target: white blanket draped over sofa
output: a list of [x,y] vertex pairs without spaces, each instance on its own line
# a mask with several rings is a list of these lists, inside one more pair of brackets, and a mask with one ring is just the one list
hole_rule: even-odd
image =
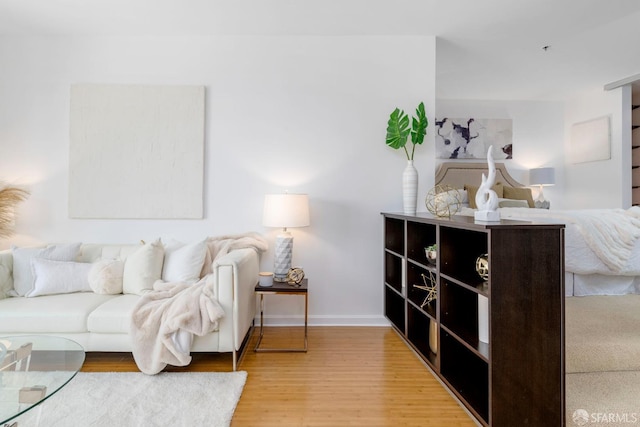
[[[135,361],[140,370],[147,374],[155,374],[163,370],[167,365],[184,366],[191,362],[190,352],[193,335],[202,336],[214,331],[218,328],[218,322],[225,314],[217,299],[214,291],[212,274],[208,274],[194,284],[183,282],[155,282],[153,292],[144,294],[134,308],[131,320],[131,334]],[[250,247],[260,251],[266,250],[266,243],[261,237],[253,235],[224,236],[208,239],[209,256],[213,257],[213,262],[225,255],[231,250]]]

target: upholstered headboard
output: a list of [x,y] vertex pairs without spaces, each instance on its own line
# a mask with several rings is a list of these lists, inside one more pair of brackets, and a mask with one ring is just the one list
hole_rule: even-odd
[[[435,185],[448,185],[455,188],[463,188],[465,184],[471,184],[479,186],[481,182],[483,172],[486,176],[488,173],[487,163],[448,162],[445,162],[440,165],[435,177]],[[525,187],[525,185],[518,182],[509,174],[504,163],[496,163],[496,182],[502,182],[504,186],[517,187]]]

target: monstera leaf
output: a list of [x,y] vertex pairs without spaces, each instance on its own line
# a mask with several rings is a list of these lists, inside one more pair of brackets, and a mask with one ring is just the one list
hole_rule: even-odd
[[[413,160],[416,145],[423,144],[426,134],[426,130],[428,126],[428,122],[425,111],[424,103],[421,102],[416,110],[416,116],[412,118],[411,123],[408,115],[404,111],[397,108],[391,113],[388,122],[386,140],[386,144],[390,147],[396,149],[403,148],[408,160]],[[412,148],[410,153],[406,146],[409,135],[411,135]]]
[[410,130],[409,127],[409,118],[404,111],[397,108],[391,113],[388,123],[386,139],[386,144],[392,148],[397,149],[405,147]]
[[416,110],[416,117],[412,117],[412,121],[411,140],[413,144],[422,144],[424,140],[426,134],[426,130],[428,125],[428,120],[425,112],[424,103],[421,102]]

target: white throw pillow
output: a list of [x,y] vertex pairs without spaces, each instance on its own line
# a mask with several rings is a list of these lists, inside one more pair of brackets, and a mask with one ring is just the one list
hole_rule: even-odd
[[38,258],[59,261],[75,261],[80,249],[81,243],[72,243],[74,244],[54,245],[43,248],[24,248],[12,247],[13,265],[14,292],[11,293],[15,296],[24,296],[33,289],[34,279],[31,264],[32,258]]
[[33,270],[34,282],[33,288],[24,296],[28,297],[32,297],[44,295],[63,294],[77,292],[91,291],[88,280],[88,274],[91,267],[91,263],[84,263],[61,261],[56,261],[40,258],[33,258],[31,262]]
[[161,279],[164,254],[163,246],[159,239],[154,242],[143,245],[125,259],[123,278],[123,293],[141,295],[153,289],[153,285],[155,281]]
[[117,259],[112,259],[110,260],[100,260],[94,263],[93,263],[88,275],[89,284],[94,293],[101,294],[119,294],[123,292],[123,281],[124,261]]
[[162,275],[162,280],[169,282],[179,282],[194,283],[198,281],[203,267],[207,250],[206,238],[204,241],[186,245],[177,241],[173,241],[166,245],[164,249],[164,261]]

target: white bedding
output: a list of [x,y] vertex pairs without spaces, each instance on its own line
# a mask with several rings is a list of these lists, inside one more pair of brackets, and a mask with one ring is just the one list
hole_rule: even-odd
[[[572,211],[559,211],[542,209],[500,208],[502,219],[525,220],[565,224],[565,272],[581,275],[585,275],[612,276],[640,276],[640,208],[634,207],[627,210],[615,209]],[[636,287],[633,280],[623,280],[627,285],[627,293],[635,292]],[[460,215],[473,215],[473,210],[468,208],[461,211]],[[617,286],[616,294],[621,291],[621,286]],[[589,292],[586,288],[582,292]]]

